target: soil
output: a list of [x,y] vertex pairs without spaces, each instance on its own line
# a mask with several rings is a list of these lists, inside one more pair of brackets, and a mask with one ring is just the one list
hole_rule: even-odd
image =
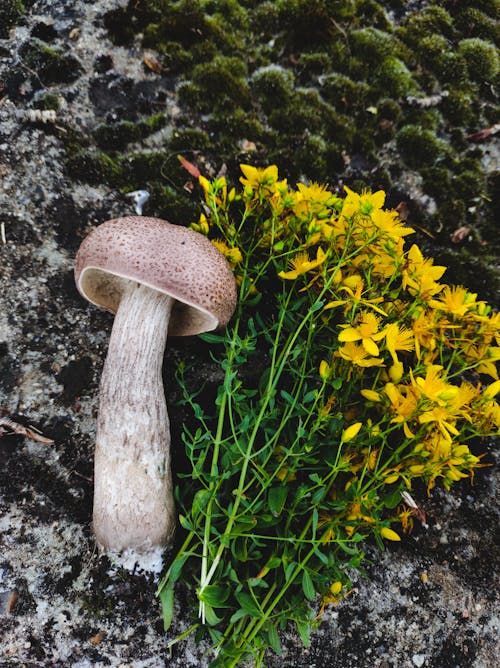
[[[0,417],[41,432],[52,444],[10,433],[0,437],[0,666],[135,667],[139,668],[207,666],[206,647],[189,638],[169,649],[169,642],[189,627],[189,610],[196,604],[179,588],[173,627],[164,633],[154,577],[120,571],[97,553],[91,529],[93,457],[97,393],[112,317],[83,302],[73,284],[73,259],[80,242],[92,227],[110,218],[133,213],[131,201],[119,190],[97,181],[90,185],[68,170],[68,146],[72,137],[89,137],[105,116],[119,111],[133,119],[138,104],[169,103],[166,125],[151,139],[152,145],[168,135],[176,115],[172,82],[158,77],[143,63],[140,42],[124,47],[111,43],[104,20],[106,13],[125,4],[114,0],[26,1],[27,14],[0,44],[0,288]],[[308,649],[291,629],[283,634],[283,655],[268,655],[265,665],[316,668],[494,668],[498,663],[498,606],[496,472],[487,466],[470,482],[457,483],[450,495],[436,489],[431,498],[419,497],[428,527],[420,526],[401,543],[381,552],[368,546],[365,578],[353,572],[354,590],[340,605],[330,610]],[[197,341],[172,342],[166,355],[164,375],[175,444],[174,461],[182,468],[179,432],[184,415],[176,405],[175,366],[185,356],[197,356],[201,374],[214,389],[221,376]],[[476,262],[460,267],[460,281],[482,288]],[[55,117],[37,103],[49,93],[58,99]],[[39,41],[57,51],[57,58],[36,51]],[[489,283],[481,297],[495,298]],[[493,443],[482,443],[480,451],[493,449]],[[489,452],[484,462],[492,464],[495,456]],[[26,53],[35,53],[27,66]]]

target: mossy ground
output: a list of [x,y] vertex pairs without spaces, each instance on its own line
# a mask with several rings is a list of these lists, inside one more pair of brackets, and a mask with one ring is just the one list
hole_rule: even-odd
[[302,176],[327,183],[341,190],[341,184],[387,189],[411,200],[407,185],[410,181],[434,200],[438,212],[430,219],[414,196],[412,203],[412,222],[422,227],[439,242],[446,241],[454,230],[463,225],[478,229],[471,239],[477,250],[494,252],[497,241],[492,203],[497,193],[497,178],[486,174],[481,160],[488,143],[473,142],[469,136],[493,125],[499,112],[495,87],[499,79],[497,1],[477,0],[466,5],[448,0],[412,3],[365,0],[279,0],[275,2],[256,0],[181,0],[174,2],[152,0],[109,11],[104,20],[110,36],[117,44],[128,45],[139,38],[144,48],[156,52],[161,71],[150,76],[168,81],[175,90],[181,112],[175,117],[175,132],[151,149],[140,145],[145,136],[156,129],[151,117],[138,119],[137,124],[112,121],[95,132],[96,147],[87,148],[85,158],[93,164],[88,175],[124,189],[148,188],[156,195],[155,207],[160,215],[194,215],[193,197],[181,188],[186,177],[171,158],[178,151],[213,174],[223,163],[235,179],[239,161],[257,164],[277,163],[281,174],[292,182]]

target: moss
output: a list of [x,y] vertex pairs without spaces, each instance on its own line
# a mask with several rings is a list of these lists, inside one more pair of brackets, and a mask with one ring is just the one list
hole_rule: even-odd
[[252,30],[259,35],[261,39],[266,40],[279,31],[280,27],[280,10],[277,3],[273,0],[259,3],[250,13],[250,19]]
[[411,167],[417,168],[435,163],[437,159],[445,154],[447,149],[445,143],[438,139],[432,131],[428,130],[422,130],[418,125],[405,125],[397,134],[396,139],[398,149],[407,165]]
[[337,73],[332,73],[322,77],[320,90],[323,97],[338,110],[347,110],[355,108],[364,108],[367,103],[370,87],[366,82],[355,81],[345,75]]
[[[475,155],[469,162],[471,143],[465,138],[468,133],[498,122],[498,106],[491,86],[482,86],[476,69],[471,69],[463,46],[472,36],[493,42],[499,30],[494,25],[498,0],[476,0],[472,3],[443,0],[409,3],[398,0],[382,3],[378,0],[180,0],[149,0],[146,4],[131,0],[114,22],[117,33],[125,22],[135,37],[143,32],[143,45],[158,51],[167,74],[172,77],[181,111],[172,134],[160,157],[140,149],[139,157],[109,154],[110,164],[93,156],[99,170],[110,175],[115,187],[138,187],[132,166],[155,192],[155,200],[171,207],[174,199],[186,197],[181,188],[162,193],[166,177],[175,176],[176,152],[201,152],[205,163],[226,163],[230,178],[237,178],[237,163],[244,139],[256,144],[255,161],[261,164],[275,162],[291,180],[302,175],[330,182],[335,174],[344,179],[359,175],[365,186],[380,187],[377,175],[381,169],[376,147],[383,152],[387,184],[393,186],[403,171],[421,173],[425,191],[435,197],[441,216],[463,215],[481,182],[483,170]],[[424,98],[444,91],[449,95],[428,109],[406,103],[405,97],[412,93]],[[139,143],[145,137],[132,126],[119,125],[111,130],[124,133],[120,141],[126,145],[128,131]],[[484,198],[474,206],[488,217],[493,206]],[[101,147],[116,148],[116,139],[97,137]],[[346,151],[354,158],[347,168],[341,152]],[[395,138],[396,151],[386,144]],[[446,133],[446,143],[437,139]],[[457,222],[448,217],[448,226]]]
[[423,187],[426,194],[439,200],[448,199],[451,192],[451,184],[450,171],[444,167],[434,166],[432,167],[424,168],[419,171],[423,179]]
[[453,191],[456,197],[465,201],[468,202],[482,196],[485,190],[485,180],[483,174],[479,171],[465,170],[455,177],[452,180]]
[[124,121],[112,124],[106,124],[99,126],[94,130],[93,135],[99,147],[108,150],[116,150],[123,149],[129,143],[139,141],[159,130],[166,125],[166,118],[164,114],[160,113],[138,122]]
[[413,48],[418,50],[418,45],[421,39],[427,36],[442,35],[449,39],[453,38],[455,31],[452,17],[444,7],[432,5],[411,13],[403,24],[396,32],[401,38]]
[[211,62],[196,65],[192,72],[192,84],[195,90],[201,92],[201,98],[199,102],[200,110],[210,112],[215,108],[228,110],[240,107],[248,107],[250,103],[250,91],[245,80],[246,74],[246,68],[243,62],[237,58],[218,56]]
[[378,119],[383,119],[394,122],[397,122],[401,116],[402,112],[400,104],[396,101],[391,98],[383,98],[378,101],[377,106]]
[[4,39],[8,37],[10,29],[16,25],[23,18],[25,10],[22,0],[3,0],[0,4],[0,39]]
[[451,123],[455,125],[460,125],[468,127],[476,121],[477,114],[473,107],[473,99],[472,95],[466,92],[452,88],[442,100],[440,107],[445,118]]
[[61,107],[61,97],[54,93],[46,93],[40,97],[39,97],[36,103],[36,107],[43,110],[51,110],[58,111]]
[[374,87],[383,94],[388,94],[397,98],[418,91],[418,87],[406,65],[398,58],[393,56],[385,58],[375,71],[373,79]]
[[[335,6],[339,2],[326,3],[322,0],[284,0],[280,5],[280,22],[285,31],[285,42],[292,50],[317,50],[319,45],[327,44],[332,38],[335,33],[335,29],[331,19],[335,17]],[[344,1],[343,5],[352,5]]]
[[268,114],[277,106],[283,106],[288,104],[293,94],[294,82],[294,77],[292,72],[281,67],[275,65],[264,68],[255,71],[252,78],[252,90],[261,104],[264,111]]
[[299,136],[305,133],[317,134],[332,137],[340,144],[346,147],[351,144],[354,128],[349,118],[336,112],[332,106],[324,102],[317,91],[312,89],[297,89],[289,104],[283,107],[276,107],[269,116],[269,121],[272,127],[279,132]]
[[321,179],[326,170],[328,158],[328,150],[327,144],[321,136],[315,135],[308,135],[303,141],[297,153],[297,160],[303,171],[303,174],[312,179]]
[[36,72],[44,83],[68,83],[73,81],[79,77],[82,69],[80,63],[72,56],[67,54],[63,48],[50,46],[41,40],[33,38],[24,44],[19,51],[25,66]]
[[500,36],[500,24],[498,21],[499,8],[496,13],[490,16],[476,7],[461,7],[461,11],[456,15],[456,27],[465,35],[473,35],[480,38],[498,43]]
[[490,82],[497,76],[499,69],[499,59],[498,52],[494,45],[479,38],[471,38],[462,40],[458,44],[458,51],[465,61],[471,79],[481,82],[486,81]]
[[380,30],[387,31],[393,30],[391,24],[383,5],[375,0],[359,0],[356,4],[356,12],[358,16],[362,16],[366,20],[375,28]]
[[212,144],[210,138],[206,132],[196,129],[187,128],[182,130],[174,130],[169,142],[169,147],[173,153],[181,153],[195,151],[202,151],[208,149]]
[[93,151],[82,147],[80,150],[68,153],[65,164],[67,172],[74,179],[93,184],[100,184],[103,182],[113,185],[120,176],[121,170],[119,159],[115,159],[103,152]]
[[438,109],[432,107],[430,108],[422,108],[418,106],[411,106],[407,108],[405,116],[405,123],[409,125],[415,125],[427,130],[432,130],[437,132],[441,121],[441,115]]
[[318,76],[329,69],[331,65],[331,58],[329,54],[324,52],[314,52],[312,53],[304,53],[299,56],[297,70],[302,81],[307,81],[312,77]]
[[352,53],[356,57],[369,63],[370,67],[383,61],[395,51],[395,42],[393,36],[386,32],[372,27],[352,31],[349,35]]

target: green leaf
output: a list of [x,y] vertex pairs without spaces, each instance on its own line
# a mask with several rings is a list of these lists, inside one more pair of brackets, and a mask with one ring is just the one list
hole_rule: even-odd
[[396,489],[391,493],[386,496],[383,501],[385,507],[391,509],[395,508],[401,501],[401,493],[400,489]]
[[288,403],[292,404],[294,403],[294,399],[293,396],[286,391],[285,390],[281,390],[280,393],[281,397],[287,401]]
[[214,626],[221,622],[223,618],[219,618],[216,614],[211,606],[207,604],[205,604],[205,615],[206,621],[210,626]]
[[305,597],[310,601],[314,600],[316,592],[311,578],[308,571],[304,569],[302,577],[302,587]]
[[202,592],[198,594],[199,599],[204,602],[214,607],[221,607],[227,600],[229,596],[230,591],[228,587],[226,587],[215,585],[207,585]]
[[179,522],[183,528],[189,531],[195,530],[192,524],[184,515],[180,514],[179,517]]
[[200,512],[205,509],[209,501],[211,496],[211,492],[207,490],[203,489],[198,491],[195,495],[193,499],[191,512],[193,519],[196,519]]
[[240,608],[231,616],[230,621],[230,622],[234,624],[235,623],[240,619],[244,617],[248,614],[244,609]]
[[281,655],[282,653],[282,649],[276,627],[273,623],[268,629],[267,633],[268,641],[270,647],[276,654]]
[[213,334],[208,332],[202,334],[201,335],[200,333],[199,338],[209,343],[222,343],[225,341],[225,337],[220,335]]
[[262,613],[261,609],[259,608],[250,594],[243,592],[236,592],[235,596],[242,609],[251,617],[261,617]]
[[319,516],[317,508],[313,508],[312,523],[312,528],[313,540],[315,540],[316,536],[317,527],[319,518]]
[[176,559],[171,565],[168,574],[168,579],[172,584],[178,580],[182,571],[182,569],[189,556],[188,554],[184,554]]
[[286,567],[285,572],[285,580],[288,584],[288,582],[292,576],[295,570],[297,565],[295,562],[292,562]]
[[171,624],[173,616],[174,602],[174,591],[173,582],[169,582],[168,584],[159,591],[159,597],[161,602],[163,619],[164,630],[167,631]]
[[309,648],[311,643],[310,640],[310,625],[306,622],[296,621],[297,629],[303,643],[304,647]]
[[282,485],[273,487],[269,490],[268,496],[268,500],[269,508],[272,513],[275,517],[281,514],[287,497],[288,491],[288,487]]
[[340,377],[338,377],[334,379],[333,378],[332,385],[335,390],[339,390],[342,386],[343,382],[343,379]]

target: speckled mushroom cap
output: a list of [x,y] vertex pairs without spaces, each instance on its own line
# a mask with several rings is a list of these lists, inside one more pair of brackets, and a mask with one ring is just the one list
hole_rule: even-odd
[[75,279],[78,290],[87,300],[116,314],[124,286],[129,279],[171,295],[175,300],[169,325],[169,334],[178,336],[193,335],[225,326],[234,312],[237,300],[235,279],[228,262],[209,240],[198,232],[156,218],[130,216],[107,221],[93,230],[82,242],[75,259]]

